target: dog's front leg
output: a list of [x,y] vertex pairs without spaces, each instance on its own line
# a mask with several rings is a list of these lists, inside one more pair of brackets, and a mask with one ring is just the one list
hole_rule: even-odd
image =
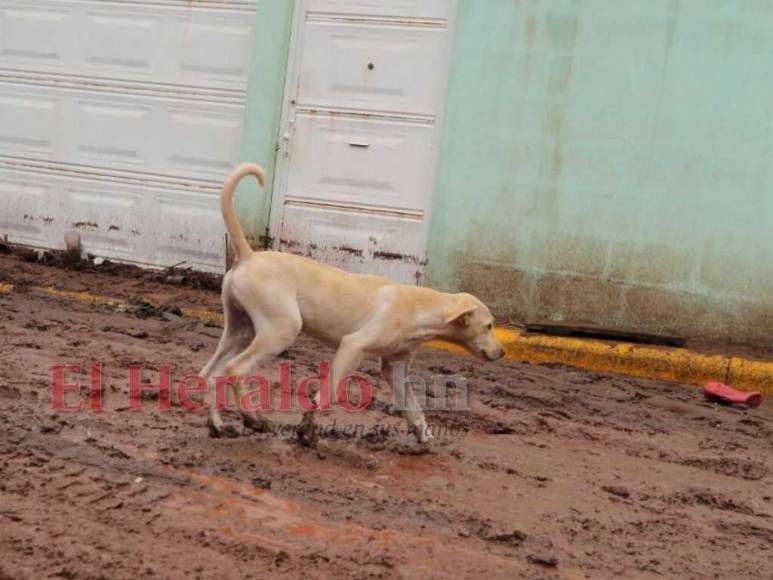
[[409,370],[415,354],[412,352],[396,356],[383,358],[381,371],[383,379],[388,382],[392,390],[397,408],[402,411],[407,423],[410,432],[414,434],[420,443],[426,443],[434,439],[409,378]]

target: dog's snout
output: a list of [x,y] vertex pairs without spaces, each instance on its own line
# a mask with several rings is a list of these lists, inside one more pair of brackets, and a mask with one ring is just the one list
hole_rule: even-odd
[[483,351],[484,357],[490,361],[496,361],[502,359],[506,355],[505,351],[503,347],[499,347],[496,351]]

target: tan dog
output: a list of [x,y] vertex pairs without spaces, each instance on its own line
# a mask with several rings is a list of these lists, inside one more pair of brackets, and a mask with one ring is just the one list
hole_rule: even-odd
[[[493,317],[485,305],[470,294],[448,294],[429,289],[398,284],[386,278],[349,273],[304,257],[278,252],[255,252],[250,248],[233,208],[233,195],[238,182],[247,175],[254,175],[264,187],[264,171],[255,164],[243,164],[228,177],[222,192],[222,213],[235,255],[235,264],[224,278],[222,292],[225,321],[224,331],[216,352],[200,374],[209,382],[213,376],[245,377],[254,369],[287,349],[302,332],[336,349],[331,371],[332,401],[341,379],[355,371],[365,356],[382,357],[382,375],[394,389],[392,367],[399,362],[409,367],[418,348],[426,341],[440,337],[462,345],[483,359],[496,360],[504,356],[504,349],[493,333]],[[406,385],[402,400],[406,402],[405,420],[420,442],[427,442],[432,436],[410,385]],[[235,429],[225,429],[218,410],[210,396],[208,425],[213,436],[236,435]],[[299,436],[309,442],[313,441],[313,412],[306,412]],[[268,423],[254,414],[241,410],[245,425],[263,430]],[[238,379],[233,385],[237,402],[242,399],[244,388]]]

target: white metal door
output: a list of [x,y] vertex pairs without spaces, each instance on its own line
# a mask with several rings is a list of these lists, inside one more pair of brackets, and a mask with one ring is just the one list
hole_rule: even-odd
[[425,264],[428,212],[434,186],[451,42],[451,24],[454,0],[301,0],[297,6],[283,117],[283,127],[271,221],[273,244],[277,249],[303,254],[351,271],[377,273],[404,283],[420,284]]
[[167,265],[183,262],[200,269],[222,271],[224,264],[224,233],[217,197],[223,179],[238,159],[256,0],[0,0],[0,231],[13,241],[40,247],[61,248],[65,231],[80,230],[85,250],[97,255],[148,264]]

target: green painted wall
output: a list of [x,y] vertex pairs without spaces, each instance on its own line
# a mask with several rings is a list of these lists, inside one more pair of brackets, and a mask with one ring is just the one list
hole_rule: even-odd
[[757,344],[773,342],[773,91],[773,2],[766,0],[549,0],[459,0],[441,163],[433,211],[428,281],[442,289],[475,291],[501,314],[515,318],[586,322]]
[[267,180],[265,191],[260,191],[255,179],[245,179],[239,187],[235,204],[247,236],[253,246],[260,247],[268,225],[274,177],[274,170],[288,52],[291,35],[294,0],[259,0],[256,21],[253,34],[252,64],[250,72],[240,161],[257,163],[265,167]]

